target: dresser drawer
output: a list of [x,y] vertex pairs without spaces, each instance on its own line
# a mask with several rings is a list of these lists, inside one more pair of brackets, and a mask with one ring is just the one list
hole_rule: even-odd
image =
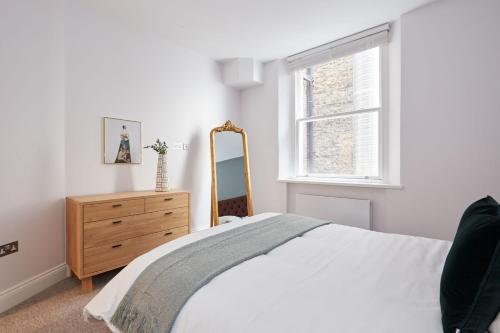
[[144,213],[144,199],[135,199],[133,200],[113,201],[109,202],[94,204],[89,204],[84,206],[83,212],[84,218],[84,222],[89,222],[121,217]]
[[87,248],[109,244],[118,241],[153,233],[163,230],[175,228],[184,226],[188,226],[188,207],[182,207],[173,209],[166,211],[162,211],[144,214],[93,222],[84,224],[84,247]]
[[124,266],[138,256],[162,244],[187,234],[188,232],[188,226],[158,232],[122,241],[119,241],[111,244],[84,249],[84,274],[89,274],[108,270],[119,267]]
[[176,194],[167,194],[163,196],[150,197],[145,199],[145,208],[146,212],[152,212],[156,211],[172,209],[173,208],[184,207],[188,206],[188,193],[178,193]]

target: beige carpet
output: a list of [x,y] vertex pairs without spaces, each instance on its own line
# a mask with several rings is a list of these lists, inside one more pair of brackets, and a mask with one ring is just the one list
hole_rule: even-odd
[[110,332],[102,321],[90,320],[85,322],[82,315],[82,309],[91,299],[118,271],[112,271],[98,276],[94,278],[94,292],[86,294],[80,294],[80,282],[76,277],[68,278],[60,282],[12,309],[0,315],[0,333],[35,332],[55,332],[59,333],[74,332],[93,332],[97,333],[106,332]]

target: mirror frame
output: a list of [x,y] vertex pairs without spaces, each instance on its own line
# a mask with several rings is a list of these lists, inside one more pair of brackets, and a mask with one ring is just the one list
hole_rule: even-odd
[[245,174],[245,178],[247,198],[247,206],[248,216],[253,216],[253,204],[251,187],[250,176],[248,151],[247,136],[245,130],[237,127],[229,120],[227,120],[224,125],[212,129],[210,133],[210,142],[211,164],[211,174],[212,178],[211,189],[211,204],[212,208],[211,217],[211,228],[219,224],[218,207],[217,182],[217,174],[215,154],[215,134],[221,132],[229,131],[230,132],[234,132],[242,135],[243,153]]

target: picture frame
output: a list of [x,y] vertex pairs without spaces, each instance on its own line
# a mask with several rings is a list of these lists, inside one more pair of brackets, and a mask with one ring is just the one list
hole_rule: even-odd
[[103,160],[104,164],[142,164],[142,122],[117,118],[107,117],[103,117]]

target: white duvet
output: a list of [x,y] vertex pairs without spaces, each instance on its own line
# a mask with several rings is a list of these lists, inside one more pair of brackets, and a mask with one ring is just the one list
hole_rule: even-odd
[[[245,262],[221,274],[193,295],[181,311],[172,330],[173,333],[267,333],[312,333],[316,332],[341,333],[387,333],[391,332],[420,333],[441,333],[439,294],[440,277],[446,256],[451,246],[450,242],[417,237],[381,233],[333,224],[320,227],[292,240],[268,253]],[[194,233],[163,245],[135,259],[101,290],[84,309],[85,315],[104,320],[113,332],[119,332],[109,321],[125,294],[140,273],[152,262],[163,255],[190,242],[246,224],[261,220],[277,214],[262,214],[250,218]]]

